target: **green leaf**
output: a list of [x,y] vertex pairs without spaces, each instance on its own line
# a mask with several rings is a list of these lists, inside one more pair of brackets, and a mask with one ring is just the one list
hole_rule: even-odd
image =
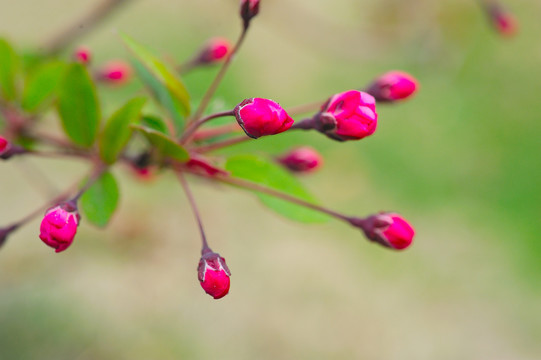
[[132,128],[138,131],[143,134],[152,145],[159,151],[162,156],[167,157],[183,162],[189,160],[189,153],[180,145],[173,139],[162,133],[153,129],[147,128],[140,126],[132,125]]
[[0,92],[4,99],[8,100],[12,100],[16,97],[16,93],[15,80],[18,67],[19,60],[17,54],[8,42],[4,39],[0,39]]
[[49,100],[54,96],[57,89],[66,69],[66,64],[59,61],[54,61],[40,66],[31,73],[28,78],[23,93],[22,104],[22,108],[27,111],[32,112],[38,109],[38,107]]
[[132,130],[131,125],[137,123],[140,117],[140,112],[146,101],[146,99],[140,97],[132,99],[114,113],[109,120],[100,138],[99,145],[101,158],[108,164],[114,163],[123,149],[129,141]]
[[58,90],[58,110],[62,124],[66,133],[74,143],[86,147],[90,147],[95,141],[99,125],[100,117],[99,105],[94,85],[86,68],[81,64],[74,63],[69,66]]
[[180,79],[176,76],[174,71],[170,69],[147,49],[126,35],[122,34],[121,36],[124,43],[136,58],[133,63],[136,71],[143,81],[150,89],[153,95],[170,113],[174,120],[177,131],[181,131],[183,124],[183,117],[188,116],[190,112],[190,99],[188,91]]
[[[228,159],[226,165],[226,170],[230,172],[231,176],[240,178],[254,182],[280,191],[315,204],[315,199],[304,187],[300,181],[278,165],[253,155],[237,155]],[[328,220],[328,216],[321,213],[260,192],[256,192],[257,195],[264,204],[273,210],[290,219],[308,223],[321,222]]]
[[169,134],[167,126],[163,120],[157,116],[151,115],[145,114],[147,115],[143,115],[141,121],[142,125],[146,127],[157,131],[166,134]]
[[110,172],[105,172],[100,177],[81,197],[81,205],[86,219],[93,224],[99,227],[105,227],[108,223],[110,219],[117,207],[119,198],[119,190],[116,180]]

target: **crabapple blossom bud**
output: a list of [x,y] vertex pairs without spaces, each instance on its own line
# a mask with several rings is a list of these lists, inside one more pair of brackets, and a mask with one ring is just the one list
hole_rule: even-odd
[[228,294],[230,286],[230,279],[231,273],[226,264],[225,259],[218,254],[208,250],[201,257],[198,267],[198,278],[202,287],[206,293],[210,295],[215,299],[219,299]]
[[391,71],[382,75],[373,81],[366,91],[368,93],[372,95],[377,101],[386,102],[391,102],[408,98],[414,94],[418,88],[418,84],[415,78],[405,72],[397,71]]
[[229,41],[225,38],[217,37],[218,38],[213,38],[208,41],[201,51],[197,59],[197,63],[202,64],[210,64],[218,62],[225,59],[227,55],[231,52],[232,47]]
[[359,140],[374,133],[377,126],[377,114],[375,108],[375,101],[374,97],[365,92],[354,90],[351,90],[333,95],[322,107],[320,112],[314,116],[315,126],[316,129],[331,138],[339,141],[352,140]]
[[79,223],[80,217],[75,206],[70,203],[63,203],[47,210],[41,223],[39,236],[42,241],[49,246],[55,248],[57,253],[66,250],[72,243]]
[[0,157],[6,154],[7,154],[11,147],[11,143],[5,138],[1,136],[0,137]]
[[280,105],[272,100],[261,98],[250,98],[243,101],[235,107],[234,111],[236,119],[239,124],[248,136],[255,138],[266,135],[272,135],[280,133],[289,129],[294,121]]
[[294,172],[310,172],[315,170],[321,166],[323,161],[322,157],[317,151],[310,147],[305,146],[294,149],[282,156],[277,159],[284,166]]
[[357,218],[350,219],[351,224],[362,229],[364,232],[367,238],[382,245],[393,249],[400,250],[407,248],[411,245],[415,232],[413,228],[406,220],[396,213],[387,213],[383,212],[363,219]]
[[257,15],[259,11],[259,6],[260,0],[241,0],[240,11],[241,18],[242,18],[244,23],[244,27],[247,28],[251,19]]
[[107,83],[120,85],[128,81],[131,76],[132,72],[131,66],[127,63],[123,61],[119,60],[114,60],[105,64],[99,71],[99,79]]
[[500,35],[509,37],[515,35],[518,30],[518,24],[513,14],[506,9],[500,4],[497,2],[492,2],[486,5],[486,10],[490,20],[492,24],[496,30]]
[[84,46],[80,46],[74,51],[73,56],[74,60],[81,63],[85,65],[89,64],[91,58],[91,54],[90,49]]

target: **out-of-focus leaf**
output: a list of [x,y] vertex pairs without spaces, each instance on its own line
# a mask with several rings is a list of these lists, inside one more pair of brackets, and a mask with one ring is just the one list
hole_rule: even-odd
[[[226,170],[230,172],[231,176],[240,178],[254,182],[275,189],[311,203],[315,203],[315,198],[307,191],[299,180],[281,167],[265,159],[252,155],[236,155],[228,159],[226,165]],[[260,192],[256,192],[257,195],[265,205],[289,219],[310,223],[328,221],[328,216],[321,213]]]
[[114,163],[129,140],[132,130],[133,129],[129,126],[138,122],[140,117],[140,112],[146,101],[146,99],[141,97],[132,99],[114,113],[108,121],[102,134],[99,141],[100,155],[104,162],[110,164]]
[[140,126],[132,126],[133,128],[143,134],[152,145],[159,151],[162,156],[167,157],[183,162],[189,160],[189,155],[187,151],[173,139],[162,133],[158,131]]
[[126,35],[121,35],[123,41],[136,58],[133,63],[136,71],[144,83],[148,86],[155,97],[170,113],[174,120],[177,131],[181,131],[183,124],[183,116],[189,115],[190,111],[190,100],[189,93],[180,79],[176,76],[174,71],[170,70],[166,65],[157,58],[147,49]]
[[116,180],[110,172],[105,172],[100,177],[83,195],[81,198],[81,206],[86,220],[97,226],[102,227],[106,226],[117,207],[119,198],[119,190]]
[[16,53],[10,44],[4,39],[0,39],[0,92],[3,98],[7,100],[11,100],[16,97],[16,93],[15,80],[19,61],[18,57]]
[[82,64],[74,63],[69,66],[58,90],[58,110],[62,124],[66,133],[74,143],[86,147],[90,147],[95,141],[99,125],[100,117],[100,112],[98,100],[96,94],[95,87],[87,70]]
[[51,99],[55,94],[56,89],[57,89],[66,69],[66,64],[59,61],[55,61],[43,64],[34,70],[27,79],[23,93],[22,102],[22,108],[27,111],[32,112],[36,110],[44,103]]
[[158,131],[167,135],[169,133],[168,130],[167,126],[164,121],[160,118],[156,116],[152,115],[143,115],[141,121],[142,125],[145,127]]

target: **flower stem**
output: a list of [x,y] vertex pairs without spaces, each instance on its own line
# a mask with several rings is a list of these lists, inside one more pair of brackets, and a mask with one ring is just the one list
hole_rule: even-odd
[[199,141],[230,133],[235,132],[241,132],[241,128],[236,122],[229,124],[215,127],[204,130],[200,130],[193,134],[193,141]]
[[188,199],[199,228],[202,242],[202,254],[206,253],[206,252],[210,251],[202,223],[201,217],[191,191],[185,178],[182,171],[177,171],[177,175]]
[[230,138],[225,140],[221,141],[208,145],[197,147],[196,149],[198,153],[202,153],[216,150],[229,146],[240,143],[246,141],[251,140],[253,139],[245,135],[242,135],[242,136]]
[[83,17],[79,19],[72,24],[61,31],[61,32],[51,39],[45,47],[47,55],[53,55],[57,54],[67,47],[78,38],[89,32],[105,19],[105,18],[122,5],[131,2],[131,0],[103,0],[102,2],[97,4],[93,9]]
[[282,192],[262,185],[238,178],[230,177],[218,176],[214,178],[221,182],[246,189],[255,191],[267,194],[287,201],[313,210],[318,211],[343,221],[350,222],[350,217],[344,215],[330,209],[317,205]]
[[191,123],[185,130],[180,140],[180,144],[185,144],[191,140],[192,136],[199,127],[205,123],[213,119],[221,117],[230,116],[234,116],[234,111],[230,109],[229,111],[225,111],[212,114],[206,117],[201,118]]
[[192,121],[197,121],[201,116],[205,110],[210,100],[214,94],[229,67],[234,56],[235,56],[243,42],[244,39],[247,32],[247,28],[243,28],[243,29],[232,51],[227,57],[215,78],[207,90],[202,99],[196,111],[192,117]]
[[76,208],[77,208],[77,203],[81,196],[91,187],[108,168],[109,167],[100,162],[93,169],[88,179],[85,183],[79,190],[75,196],[71,198],[68,202]]

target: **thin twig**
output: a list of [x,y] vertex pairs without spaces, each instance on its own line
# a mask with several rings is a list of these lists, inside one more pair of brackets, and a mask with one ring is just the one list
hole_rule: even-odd
[[202,223],[201,217],[192,193],[184,176],[182,171],[177,171],[177,175],[188,199],[193,212],[195,218],[198,224],[199,229],[202,241],[202,252],[204,252],[208,249],[210,249],[208,245],[204,230]]
[[194,148],[196,149],[198,153],[203,153],[220,149],[229,146],[250,140],[252,140],[253,139],[245,135],[242,135],[242,136],[230,138],[225,140],[216,142],[212,144],[201,146]]

